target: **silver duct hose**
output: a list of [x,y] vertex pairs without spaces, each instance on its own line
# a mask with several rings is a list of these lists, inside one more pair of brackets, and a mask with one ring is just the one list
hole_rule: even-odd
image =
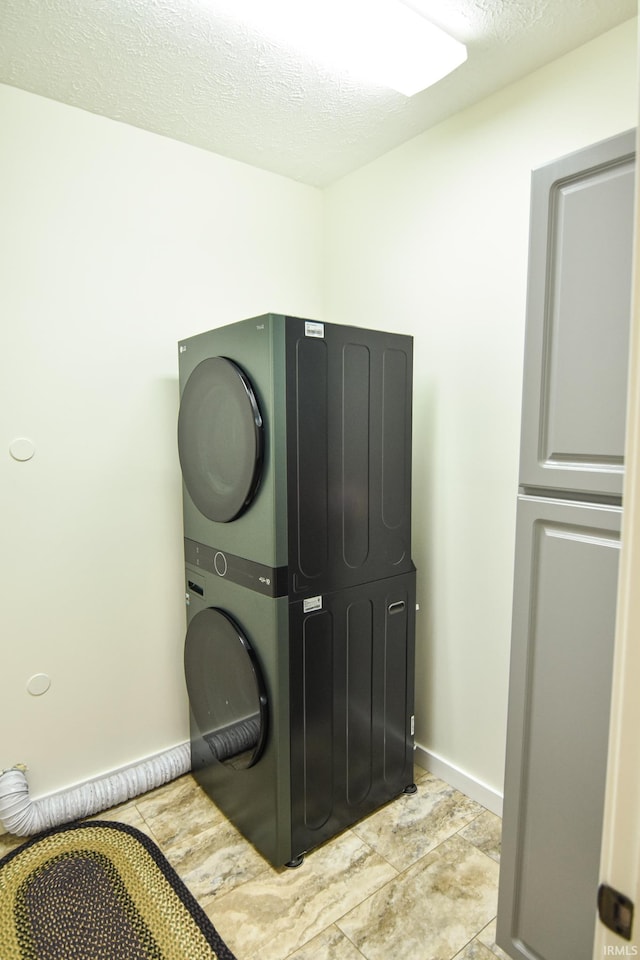
[[0,821],[7,832],[18,836],[29,836],[70,821],[81,819],[107,809],[177,778],[191,769],[190,745],[186,743],[118,772],[36,801],[31,801],[23,764],[0,772]]

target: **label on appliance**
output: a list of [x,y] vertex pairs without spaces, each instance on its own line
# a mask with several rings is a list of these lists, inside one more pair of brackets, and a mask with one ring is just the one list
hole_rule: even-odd
[[324,324],[319,322],[305,321],[305,336],[316,338],[324,338]]
[[303,600],[303,612],[305,613],[322,609],[322,596],[317,596]]

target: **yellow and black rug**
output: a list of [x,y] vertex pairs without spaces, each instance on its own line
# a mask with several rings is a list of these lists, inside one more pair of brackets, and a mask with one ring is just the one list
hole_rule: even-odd
[[0,960],[236,960],[204,912],[156,845],[137,829],[119,822],[91,821],[62,826],[32,838],[0,860]]

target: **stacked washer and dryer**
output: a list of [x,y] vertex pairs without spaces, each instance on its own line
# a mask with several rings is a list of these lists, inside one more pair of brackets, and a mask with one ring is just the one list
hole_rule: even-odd
[[191,337],[179,343],[180,406],[177,438],[182,471],[187,621],[184,659],[189,703],[193,774],[214,802],[274,866],[298,864],[306,852],[413,786],[413,713],[415,609],[415,569],[411,556],[412,337],[268,313]]

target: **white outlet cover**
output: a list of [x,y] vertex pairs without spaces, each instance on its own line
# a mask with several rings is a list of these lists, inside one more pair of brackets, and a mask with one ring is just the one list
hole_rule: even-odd
[[14,439],[9,446],[9,451],[14,460],[23,462],[29,460],[34,456],[35,448],[33,441],[28,438],[22,437]]
[[27,692],[33,696],[40,696],[47,692],[51,685],[51,678],[45,673],[37,673],[29,678],[27,682]]

